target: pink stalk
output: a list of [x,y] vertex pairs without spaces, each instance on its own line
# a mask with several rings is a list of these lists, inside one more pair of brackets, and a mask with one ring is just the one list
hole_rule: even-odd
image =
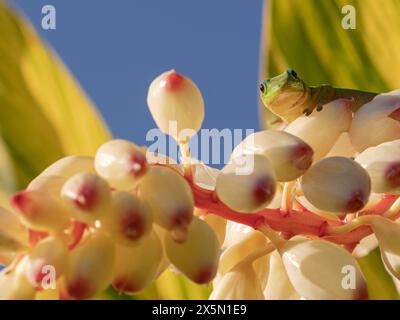
[[[229,208],[217,198],[215,192],[201,187],[195,184],[191,175],[186,175],[185,177],[191,187],[194,197],[196,207],[204,212],[217,215],[228,220],[247,225],[255,229],[263,224],[267,225],[276,231],[282,232],[283,237],[287,239],[296,235],[309,235],[319,237],[343,245],[351,251],[359,241],[373,232],[369,226],[361,226],[349,232],[338,235],[329,235],[326,230],[326,226],[341,226],[346,224],[346,221],[334,221],[328,220],[300,206],[300,209],[295,210],[293,209],[289,212],[285,212],[281,208],[273,209],[266,208],[256,213],[243,213],[237,212]],[[376,205],[369,209],[359,212],[357,216],[368,215],[381,215],[388,210],[398,197],[393,195],[385,195]],[[400,214],[400,212],[391,218],[396,219]]]

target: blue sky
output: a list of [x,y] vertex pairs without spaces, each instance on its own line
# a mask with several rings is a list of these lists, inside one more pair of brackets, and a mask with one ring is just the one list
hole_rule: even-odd
[[[106,1],[90,0],[81,1],[75,0],[10,0],[9,2],[23,11],[29,18],[41,36],[51,44],[97,106],[115,136],[132,140],[139,144],[145,144],[146,132],[155,126],[146,105],[147,88],[152,79],[162,72],[173,68],[193,79],[202,91],[206,106],[206,116],[203,128],[221,128],[258,129],[258,71],[262,0],[167,0],[110,0]],[[57,21],[56,30],[42,30],[41,25],[41,9],[46,3],[56,7]]]

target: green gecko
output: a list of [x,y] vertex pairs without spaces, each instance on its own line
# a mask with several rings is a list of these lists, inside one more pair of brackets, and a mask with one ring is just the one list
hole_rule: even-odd
[[262,81],[260,85],[261,98],[266,108],[287,122],[291,122],[303,114],[310,115],[315,108],[319,112],[325,104],[339,98],[349,99],[353,100],[351,107],[353,112],[357,111],[360,107],[374,98],[378,94],[359,90],[340,88],[335,88],[329,85],[322,85],[314,87],[309,86],[302,80],[298,76],[294,70],[288,69],[287,71],[271,79]]

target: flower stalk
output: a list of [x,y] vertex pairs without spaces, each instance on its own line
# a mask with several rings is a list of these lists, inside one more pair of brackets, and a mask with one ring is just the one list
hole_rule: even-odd
[[195,206],[205,212],[217,215],[225,219],[246,225],[259,230],[264,226],[268,226],[273,230],[294,236],[297,235],[307,235],[319,237],[339,244],[354,245],[359,243],[362,238],[372,233],[371,229],[368,225],[375,216],[384,216],[393,220],[400,216],[400,197],[392,195],[386,195],[375,205],[372,208],[359,212],[357,218],[348,222],[346,220],[336,221],[326,219],[304,208],[300,210],[278,208],[274,209],[266,208],[252,214],[237,212],[229,208],[216,197],[214,191],[205,189],[195,184],[191,175],[186,175],[185,177],[191,187],[194,196]]

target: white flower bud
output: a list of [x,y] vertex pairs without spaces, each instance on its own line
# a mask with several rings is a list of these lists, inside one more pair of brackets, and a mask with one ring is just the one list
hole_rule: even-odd
[[158,270],[162,259],[163,252],[161,242],[155,232],[151,232],[149,235],[145,236],[141,242],[134,246],[122,246],[118,245],[116,249],[116,258],[113,273],[112,285],[116,290],[127,293],[133,293],[138,292],[144,289],[155,279],[158,274]]
[[184,178],[174,170],[167,167],[152,167],[139,184],[140,197],[150,205],[154,218],[154,222],[166,229],[170,230],[179,229],[186,229],[192,220],[194,208],[194,201],[192,192],[190,187]]
[[257,132],[245,138],[233,151],[231,158],[233,158],[243,154],[261,154],[265,156],[269,159],[275,173],[277,181],[281,181],[281,182],[294,180],[303,174],[312,164],[313,152],[312,148],[299,138],[289,133],[282,131],[275,131],[265,130],[263,131]]
[[109,209],[110,197],[110,188],[106,181],[95,174],[87,173],[78,173],[67,180],[62,188],[61,195],[65,203],[70,210],[71,214],[76,220],[87,223],[92,223],[101,218],[104,213]]
[[321,210],[338,213],[345,213],[356,212],[362,209],[368,201],[370,194],[370,179],[366,171],[357,163],[350,159],[342,157],[331,157],[322,159],[313,165],[304,175],[301,180],[301,187],[307,200],[313,205]]
[[68,251],[66,244],[61,239],[57,237],[50,236],[40,241],[32,250],[28,257],[27,276],[32,285],[39,288],[42,287],[42,282],[48,273],[47,268],[48,267],[54,268],[55,273],[55,277],[54,281],[64,274],[66,267],[67,267]]
[[373,191],[379,193],[390,193],[392,194],[400,192],[400,140],[383,143],[375,147],[370,147],[357,156],[355,160],[367,171],[371,178],[371,186]]
[[338,245],[322,240],[295,239],[292,240],[286,241],[278,249],[282,257],[282,260],[291,282],[296,291],[303,297],[307,299],[318,300],[339,299],[343,300],[352,299],[367,299],[367,285],[357,262],[348,251]]
[[[204,102],[200,91],[194,82],[188,78],[172,70],[159,75],[151,84],[148,93],[147,102],[152,116],[160,130],[166,134],[171,134],[178,143],[180,139],[179,135],[183,129],[190,129],[194,135],[201,127],[204,117]],[[170,127],[173,122],[176,124],[176,132],[171,132]]]
[[138,180],[143,176],[147,169],[147,165],[146,156],[138,146],[128,141],[119,139],[117,140],[112,140],[105,143],[98,149],[95,158],[95,167],[98,174],[109,183],[112,187],[124,190],[129,190],[133,188]]
[[35,191],[21,191],[14,194],[11,200],[11,203],[19,215],[20,220],[26,227],[40,231],[51,232],[58,232],[67,228],[70,224],[70,217],[63,203],[43,192],[33,190]]
[[400,139],[400,123],[398,118],[396,115],[400,108],[400,95],[398,91],[389,93],[377,95],[374,99],[360,108],[355,114],[349,131],[351,142],[357,151],[361,152],[367,148],[388,141]]
[[352,113],[349,107],[352,102],[351,100],[341,99],[337,99],[323,106],[321,111],[314,110],[311,115],[299,117],[288,125],[285,129],[285,131],[292,134],[306,142],[314,150],[314,162],[324,157],[330,150],[334,146],[340,135],[348,130],[352,119]]
[[111,283],[112,270],[114,263],[115,250],[114,245],[111,239],[99,233],[89,235],[71,252],[65,277],[65,287],[69,296],[76,299],[87,299],[92,297],[106,288]]
[[220,246],[217,237],[213,231],[207,224],[207,223],[196,217],[194,217],[192,222],[189,227],[186,241],[182,243],[178,243],[172,238],[170,234],[166,234],[164,240],[166,252],[169,259],[172,264],[190,279],[195,282],[201,284],[205,284],[211,281],[216,274],[217,270],[220,251]]
[[130,193],[122,191],[113,191],[111,194],[111,204],[109,209],[102,221],[102,225],[115,239],[118,243],[125,245],[132,245],[137,244],[137,242],[151,231],[152,223],[152,215],[149,206],[137,197]]
[[275,175],[269,161],[265,156],[257,154],[251,154],[238,156],[232,159],[232,163],[227,164],[221,171],[217,177],[216,182],[216,192],[219,199],[229,207],[234,210],[242,212],[255,212],[267,206],[272,200],[275,194],[276,186]]

